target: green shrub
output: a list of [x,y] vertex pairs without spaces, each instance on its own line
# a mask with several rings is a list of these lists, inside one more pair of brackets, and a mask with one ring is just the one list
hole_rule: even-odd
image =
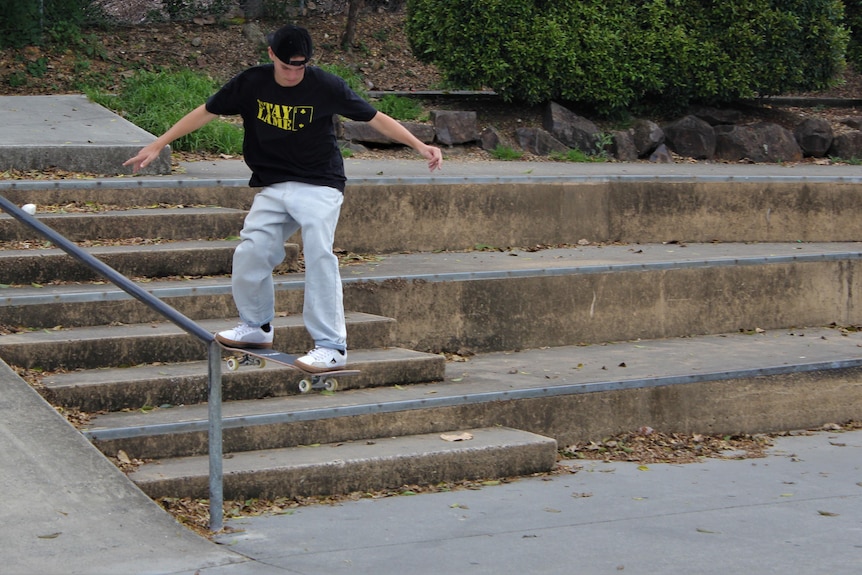
[[695,0],[583,0],[576,2],[541,0],[408,0],[407,34],[415,54],[424,61],[436,64],[449,82],[468,88],[491,87],[507,100],[534,104],[553,99],[584,104],[604,114],[661,100],[666,106],[684,106],[693,101],[724,102],[736,99],[821,89],[833,84],[842,68],[848,32],[842,27],[843,6],[840,0],[729,0],[718,2]]
[[[187,113],[201,104],[219,88],[219,84],[207,76],[190,71],[175,72],[139,72],[124,82],[118,96],[87,92],[88,96],[98,103],[119,113],[138,126],[152,134],[159,135],[163,133]],[[175,151],[209,151],[227,154],[239,154],[242,150],[242,130],[235,125],[216,119],[195,132],[176,140],[172,145]]]
[[845,0],[845,24],[849,30],[850,36],[846,56],[847,62],[853,66],[857,71],[862,70],[862,0]]

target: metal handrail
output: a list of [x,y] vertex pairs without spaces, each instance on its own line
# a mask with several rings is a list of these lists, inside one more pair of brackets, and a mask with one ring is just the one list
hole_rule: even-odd
[[210,529],[214,532],[221,531],[223,524],[222,410],[221,349],[213,335],[191,319],[151,294],[123,275],[21,209],[0,194],[0,208],[11,216],[48,239],[61,249],[185,331],[199,339],[207,345],[208,361],[208,422],[210,517]]

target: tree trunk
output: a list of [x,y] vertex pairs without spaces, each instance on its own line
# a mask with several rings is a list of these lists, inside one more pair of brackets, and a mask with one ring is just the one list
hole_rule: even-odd
[[346,27],[343,35],[341,39],[341,45],[342,49],[349,53],[352,49],[356,33],[356,28],[359,17],[359,14],[364,4],[364,0],[349,0],[349,4]]

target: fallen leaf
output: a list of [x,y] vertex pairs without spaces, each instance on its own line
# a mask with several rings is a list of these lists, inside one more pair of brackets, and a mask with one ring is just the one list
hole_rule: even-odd
[[39,535],[38,538],[43,539],[53,539],[58,537],[62,532],[57,532],[43,535]]
[[818,514],[822,516],[832,517],[836,517],[840,515],[839,514],[831,512],[820,510],[818,510]]

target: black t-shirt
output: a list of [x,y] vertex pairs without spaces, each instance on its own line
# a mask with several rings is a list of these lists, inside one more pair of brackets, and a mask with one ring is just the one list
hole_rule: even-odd
[[346,180],[342,157],[335,137],[334,116],[340,115],[356,121],[370,121],[378,112],[349,88],[344,80],[317,67],[307,67],[302,81],[294,87],[282,87],[275,82],[273,64],[251,67],[237,75],[206,101],[206,109],[212,113],[222,115],[241,115],[244,126],[243,150],[246,162],[253,172],[249,186],[260,187],[287,181],[295,181],[337,188],[343,192]]

